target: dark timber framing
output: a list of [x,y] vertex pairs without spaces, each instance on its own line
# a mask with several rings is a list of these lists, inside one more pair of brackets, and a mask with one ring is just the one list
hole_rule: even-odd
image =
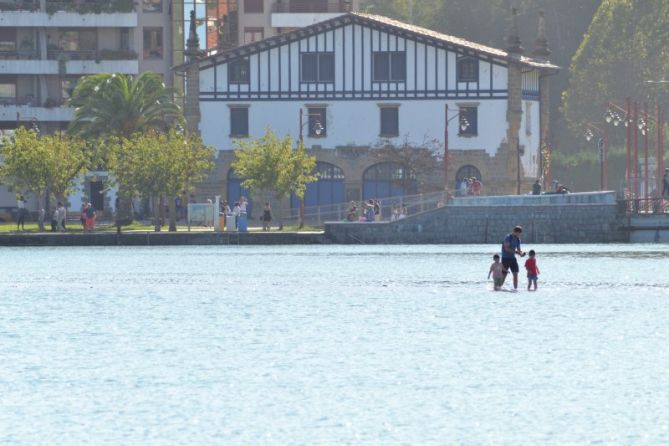
[[[213,91],[200,91],[200,101],[278,101],[301,100],[418,99],[507,99],[508,93],[505,84],[494,85],[494,67],[506,67],[508,63],[504,55],[495,55],[496,50],[485,47],[481,51],[428,35],[361,15],[347,14],[334,19],[207,57],[199,61],[201,72],[213,69]],[[409,56],[413,50],[413,79],[409,74],[412,65],[405,59],[406,80],[374,81],[372,61],[374,51],[399,51]],[[301,55],[305,52],[330,52],[334,54],[335,80],[326,82],[301,82]],[[454,53],[456,61],[461,57],[471,57],[478,61],[477,66],[485,65],[489,70],[489,85],[481,87],[481,71],[477,82],[458,82],[457,63],[454,77],[450,72],[450,58]],[[252,74],[248,83],[219,82],[220,69],[241,58],[248,58],[251,72],[255,72],[255,83]],[[530,59],[526,59],[527,71],[523,73],[523,99],[534,100],[539,98],[538,82],[541,71],[555,66],[548,64],[544,67]],[[297,56],[297,73],[292,69]],[[266,74],[267,85],[262,84]],[[339,62],[342,70],[336,69]],[[266,58],[260,55],[266,51]],[[341,45],[335,46],[338,39]]]

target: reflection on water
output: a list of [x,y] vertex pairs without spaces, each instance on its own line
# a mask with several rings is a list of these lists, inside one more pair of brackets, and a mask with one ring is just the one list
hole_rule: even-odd
[[501,444],[664,443],[669,437],[669,329],[665,320],[669,309],[669,251],[660,245],[534,245],[541,273],[538,292],[497,293],[486,280],[490,259],[500,246],[457,246],[346,246],[0,249],[0,444],[453,444]]

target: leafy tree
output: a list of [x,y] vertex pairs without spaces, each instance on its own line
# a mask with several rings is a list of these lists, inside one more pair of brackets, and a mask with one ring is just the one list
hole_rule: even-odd
[[84,141],[78,138],[58,135],[41,135],[33,130],[18,128],[12,138],[0,147],[0,155],[4,161],[0,168],[0,177],[3,182],[12,185],[15,189],[33,193],[38,196],[43,206],[48,190],[57,200],[63,200],[73,189],[75,179],[85,172],[90,166],[90,152]]
[[68,131],[69,133],[86,137],[101,137],[116,136],[128,138],[138,132],[144,132],[148,130],[166,130],[169,122],[181,122],[183,118],[181,108],[173,102],[173,91],[165,87],[162,78],[155,72],[144,72],[136,77],[119,73],[103,73],[84,77],[77,85],[69,104],[76,109]]
[[111,147],[109,158],[109,167],[118,186],[132,194],[153,198],[154,206],[155,230],[160,232],[159,213],[159,198],[164,195],[170,199],[170,231],[176,231],[176,222],[173,204],[176,196],[185,190],[190,190],[195,183],[202,180],[213,165],[214,149],[203,144],[200,138],[180,133],[173,129],[165,133],[154,132],[138,133],[129,138],[118,139]]
[[258,139],[248,141],[240,140],[236,142],[235,159],[231,166],[239,176],[244,179],[242,183],[244,187],[259,192],[265,192],[274,196],[279,202],[293,193],[299,198],[303,199],[306,189],[306,185],[311,182],[317,181],[317,176],[312,174],[316,164],[316,158],[306,153],[303,143],[298,141],[297,148],[293,148],[292,138],[288,135],[281,139],[268,127],[264,136]]
[[386,140],[379,143],[373,153],[374,158],[379,162],[389,162],[397,164],[407,169],[410,175],[405,175],[399,180],[399,185],[408,191],[415,184],[419,191],[432,190],[440,190],[444,187],[441,181],[440,169],[444,166],[440,160],[444,156],[439,153],[439,145],[437,140],[426,140],[419,146],[413,146],[406,137],[401,144],[395,145]]
[[570,66],[571,78],[569,88],[563,96],[563,110],[572,130],[582,134],[584,122],[600,119],[604,112],[607,101],[611,100],[623,104],[627,95],[652,103],[666,102],[668,87],[649,84],[645,81],[662,79],[669,68],[669,51],[666,46],[669,35],[669,3],[663,0],[603,0]]
[[[70,134],[80,135],[86,138],[96,138],[101,140],[101,147],[107,147],[106,140],[117,136],[119,142],[139,132],[156,131],[167,131],[169,124],[180,124],[183,120],[182,110],[173,101],[174,91],[166,88],[161,77],[155,72],[144,72],[135,77],[118,73],[104,73],[85,77],[77,84],[69,104],[76,109],[68,130]],[[130,222],[132,218],[130,192],[120,186],[118,191],[119,201],[116,218],[118,225],[120,221]],[[102,152],[98,164],[104,166],[107,154]]]

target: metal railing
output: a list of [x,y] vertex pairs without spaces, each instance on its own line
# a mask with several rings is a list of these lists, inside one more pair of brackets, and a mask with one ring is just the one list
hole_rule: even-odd
[[39,59],[39,52],[35,50],[7,50],[3,51],[0,51],[0,59],[5,60],[32,60]]
[[649,197],[647,198],[639,198],[618,200],[619,209],[628,215],[639,215],[662,214],[669,214],[669,197]]
[[[390,221],[393,214],[393,207],[402,206],[402,215],[407,216],[441,207],[446,204],[446,196],[444,192],[434,192],[424,194],[397,196],[378,199],[380,205],[382,221]],[[321,227],[325,222],[348,221],[358,222],[363,214],[366,200],[361,201],[345,202],[327,205],[304,207],[304,224],[308,226]],[[292,208],[281,214],[281,220],[284,225],[298,225],[300,213],[299,208]],[[352,209],[355,205],[355,210],[352,215]],[[276,218],[274,223],[279,223]]]
[[47,58],[50,60],[58,60],[62,55],[68,60],[135,60],[139,57],[136,52],[132,50],[113,50],[109,49],[95,50],[81,50],[71,51],[51,48],[47,52]]
[[39,1],[27,0],[4,0],[0,2],[0,11],[37,11],[40,7]]
[[278,0],[273,5],[272,12],[277,13],[342,13],[347,11],[348,6],[346,0]]

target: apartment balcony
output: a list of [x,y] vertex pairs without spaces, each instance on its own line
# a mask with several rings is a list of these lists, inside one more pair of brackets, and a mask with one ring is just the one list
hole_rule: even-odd
[[2,0],[0,0],[0,27],[129,27],[136,27],[138,23],[137,14],[134,10],[134,4],[128,0],[99,1],[89,2],[46,2],[46,11],[31,7],[35,3],[26,3],[31,8],[23,7],[24,3],[20,3],[21,7],[2,9]]
[[326,20],[334,18],[350,10],[351,0],[277,0],[273,6],[271,17],[271,26],[275,28],[296,28],[305,27]]
[[107,72],[118,72],[128,74],[139,74],[139,65],[136,53],[132,51],[118,50],[83,51],[65,51],[50,49],[47,53],[47,60],[41,59],[21,59],[13,58],[3,59],[0,52],[0,73],[13,75],[78,75],[95,74]]
[[37,104],[35,100],[31,97],[25,97],[14,99],[0,98],[0,121],[25,122],[35,121],[42,122],[63,122],[72,120],[74,110],[70,107],[63,106],[63,101],[49,99],[42,104]]

